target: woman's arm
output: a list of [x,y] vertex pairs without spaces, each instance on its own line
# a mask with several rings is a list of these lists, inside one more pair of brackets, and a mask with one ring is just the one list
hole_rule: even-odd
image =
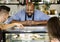
[[12,23],[10,24],[0,24],[0,28],[3,30],[5,30],[12,27],[16,26],[20,28],[23,28],[23,25],[19,23]]

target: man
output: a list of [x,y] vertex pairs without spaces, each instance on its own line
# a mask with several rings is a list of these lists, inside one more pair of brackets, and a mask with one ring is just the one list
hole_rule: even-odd
[[38,10],[35,10],[34,8],[34,4],[32,3],[28,3],[26,6],[26,10],[24,10],[20,11],[13,16],[9,18],[6,22],[7,23],[15,22],[20,23],[22,23],[24,25],[35,25],[42,24],[46,24],[48,19],[51,18],[42,12]]
[[4,23],[7,18],[8,18],[9,14],[10,8],[6,6],[0,6],[0,42],[1,42],[2,36],[2,30],[5,30],[12,27],[16,26],[20,28],[24,26],[23,25],[19,23],[15,23],[7,24]]

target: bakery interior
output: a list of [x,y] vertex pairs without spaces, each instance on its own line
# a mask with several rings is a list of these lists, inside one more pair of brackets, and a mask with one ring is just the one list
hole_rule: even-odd
[[[49,42],[49,38],[47,30],[46,24],[40,24],[42,25],[30,26],[24,26],[24,29],[21,29],[17,28],[17,30],[15,26],[15,29],[7,29],[4,33],[3,40],[0,41],[5,42]],[[36,5],[35,9],[37,9],[41,11],[51,17],[54,17],[55,16],[60,18],[60,0],[0,0],[0,5],[4,5],[10,7],[11,9],[9,15],[10,16],[12,16],[19,11],[25,9],[26,5],[27,2],[31,2],[36,4],[35,7]],[[7,31],[8,31],[8,32],[7,33]]]

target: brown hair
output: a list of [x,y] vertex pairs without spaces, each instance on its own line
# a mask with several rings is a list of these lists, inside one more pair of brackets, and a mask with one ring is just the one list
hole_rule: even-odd
[[54,38],[60,39],[60,27],[59,18],[57,17],[53,17],[49,19],[47,24],[49,36],[53,36],[51,37]]

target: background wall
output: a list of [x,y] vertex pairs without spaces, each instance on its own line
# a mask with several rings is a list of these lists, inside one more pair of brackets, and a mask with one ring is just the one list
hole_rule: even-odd
[[[12,15],[19,11],[20,10],[24,9],[25,7],[26,6],[18,5],[5,5],[11,8],[10,15]],[[50,9],[54,9],[58,12],[56,13],[60,13],[60,4],[52,4],[49,9],[50,11]],[[39,8],[43,7],[41,6],[43,5],[39,5]]]

